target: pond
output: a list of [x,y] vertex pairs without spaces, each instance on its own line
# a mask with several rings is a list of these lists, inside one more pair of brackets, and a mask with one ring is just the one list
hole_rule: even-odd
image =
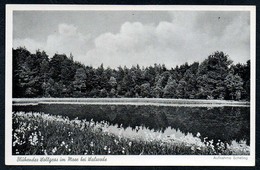
[[202,138],[208,137],[208,139],[220,140],[224,142],[230,142],[233,140],[239,141],[245,139],[248,145],[250,142],[250,107],[227,106],[215,107],[198,107],[176,106],[158,106],[136,105],[120,105],[72,104],[39,104],[35,105],[13,105],[13,111],[36,112],[42,112],[47,114],[67,116],[72,119],[76,118],[89,120],[100,121],[104,120],[114,124],[122,125],[124,127],[129,127],[144,126],[151,129],[158,130],[163,130],[169,127],[176,129],[178,129],[184,133],[191,133],[195,135],[199,132]]

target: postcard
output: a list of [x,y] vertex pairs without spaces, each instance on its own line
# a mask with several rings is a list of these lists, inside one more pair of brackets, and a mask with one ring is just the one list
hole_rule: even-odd
[[6,64],[5,161],[6,165],[51,165],[104,166],[255,166],[255,109],[256,99],[255,95],[256,79],[256,6],[176,6],[172,5],[156,6],[143,5],[139,6],[91,5],[6,5]]

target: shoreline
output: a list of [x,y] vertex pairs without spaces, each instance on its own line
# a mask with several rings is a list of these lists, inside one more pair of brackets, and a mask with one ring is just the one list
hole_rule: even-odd
[[155,98],[14,98],[12,99],[13,105],[28,105],[49,104],[79,104],[106,105],[145,105],[150,106],[148,105],[155,106],[171,106],[175,107],[179,106],[196,107],[219,107],[224,106],[245,107],[250,107],[250,102],[239,101],[219,100],[205,100],[197,99],[199,100],[193,99],[175,99]]

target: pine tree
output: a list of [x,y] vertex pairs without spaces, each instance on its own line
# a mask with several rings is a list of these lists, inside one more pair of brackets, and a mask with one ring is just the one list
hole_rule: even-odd
[[177,84],[175,80],[170,76],[167,82],[167,84],[164,89],[163,92],[164,92],[163,95],[164,98],[176,98],[177,96],[176,97],[176,92]]
[[76,70],[76,73],[74,78],[75,80],[73,81],[74,93],[77,97],[83,97],[85,94],[86,90],[86,86],[85,81],[86,83],[86,76],[87,78],[85,70],[82,68],[80,68]]

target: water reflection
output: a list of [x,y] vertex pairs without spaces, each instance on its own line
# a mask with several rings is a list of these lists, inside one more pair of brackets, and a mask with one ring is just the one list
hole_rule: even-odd
[[200,132],[202,138],[207,137],[210,139],[219,140],[229,142],[232,140],[246,140],[249,145],[250,139],[250,107],[182,107],[162,106],[118,105],[92,105],[70,104],[38,104],[40,105],[22,106],[13,106],[13,111],[38,112],[42,112],[57,115],[67,116],[71,118],[77,117],[80,119],[99,121],[105,120],[113,124],[121,124],[125,127],[129,126],[134,128],[137,126],[144,126],[151,129],[160,130],[164,130],[169,126],[175,129],[180,129],[182,132],[196,134]]

